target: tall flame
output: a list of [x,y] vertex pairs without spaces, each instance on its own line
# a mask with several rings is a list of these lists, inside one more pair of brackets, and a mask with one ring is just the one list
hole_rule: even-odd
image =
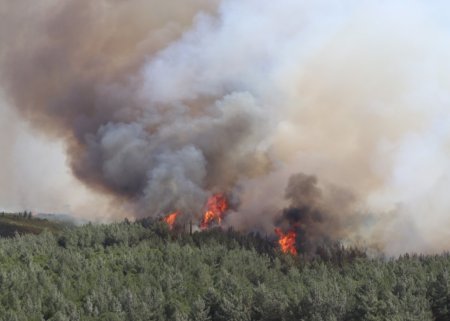
[[177,218],[180,213],[177,211],[167,215],[164,219],[164,221],[168,224],[170,229],[172,230],[174,226],[175,222]]
[[285,233],[279,228],[275,228],[275,232],[279,238],[278,243],[283,253],[289,253],[293,255],[297,255],[296,243],[297,233],[293,230],[291,230],[286,233]]
[[206,210],[204,214],[203,218],[200,224],[201,229],[205,229],[215,222],[220,225],[225,214],[229,207],[227,199],[224,194],[220,193],[211,196],[208,200],[206,206]]

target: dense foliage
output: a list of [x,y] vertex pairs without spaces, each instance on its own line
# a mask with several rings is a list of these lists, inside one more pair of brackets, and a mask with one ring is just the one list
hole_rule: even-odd
[[131,321],[150,320],[396,320],[450,320],[449,255],[431,256],[406,256],[393,260],[368,258],[356,250],[347,250],[338,246],[320,249],[320,257],[309,259],[282,254],[275,249],[272,242],[256,235],[242,235],[232,231],[213,230],[191,234],[170,232],[163,223],[143,221],[131,224],[127,222],[102,226],[88,225],[56,233],[45,232],[39,235],[26,235],[0,240],[0,320],[10,321],[57,320],[127,320]]

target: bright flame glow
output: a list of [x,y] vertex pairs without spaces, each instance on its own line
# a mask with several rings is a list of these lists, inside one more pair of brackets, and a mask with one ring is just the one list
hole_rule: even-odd
[[218,193],[220,194],[215,194],[210,197],[207,202],[206,206],[206,210],[200,225],[201,229],[205,229],[212,225],[215,221],[219,225],[220,225],[225,215],[225,214],[229,207],[228,202],[224,194]]
[[278,243],[283,253],[289,253],[293,255],[297,255],[297,250],[295,245],[296,243],[297,233],[293,230],[291,230],[286,233],[285,233],[279,228],[275,228],[275,232],[279,238]]
[[178,211],[170,214],[165,217],[164,220],[169,226],[170,230],[172,230],[174,226],[175,222],[177,218],[180,214]]

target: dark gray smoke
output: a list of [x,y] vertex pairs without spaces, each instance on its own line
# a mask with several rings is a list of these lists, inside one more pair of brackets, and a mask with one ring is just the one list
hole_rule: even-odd
[[295,230],[297,234],[297,248],[304,253],[314,253],[317,246],[344,239],[350,235],[352,230],[357,230],[364,218],[362,214],[357,212],[356,204],[356,198],[350,192],[331,186],[319,187],[317,177],[300,173],[290,177],[285,192],[285,197],[289,202],[289,206],[285,208],[275,220],[274,224],[286,232],[290,230]]
[[[136,12],[113,1],[102,1],[109,9],[88,1],[70,1],[63,4],[50,4],[39,20],[29,24],[34,27],[20,29],[15,39],[8,39],[10,47],[3,55],[1,80],[11,101],[33,125],[53,136],[64,138],[67,142],[71,168],[78,178],[93,188],[111,194],[133,204],[136,216],[160,215],[177,210],[193,215],[201,215],[201,210],[210,190],[230,190],[240,176],[253,176],[264,170],[261,160],[265,155],[256,149],[264,134],[264,117],[256,100],[248,92],[235,92],[205,99],[173,103],[157,102],[142,97],[140,91],[145,80],[138,72],[148,59],[153,43],[149,44],[150,48],[139,50],[139,46],[146,46],[145,42],[162,32],[168,33],[167,39],[176,36],[184,18],[187,27],[198,12],[194,9],[183,12],[171,12],[153,29],[151,20],[147,30],[137,24],[143,21],[128,21],[129,27],[118,24]],[[136,0],[130,6],[142,10],[152,8],[149,4]],[[164,10],[165,4],[153,0],[154,9]],[[208,11],[208,4],[200,1],[190,1]],[[114,28],[120,28],[120,34],[113,33]]]
[[[448,249],[449,199],[446,193],[450,187],[449,164],[450,126],[448,104],[450,100],[449,27],[444,13],[450,9],[445,2],[395,0],[390,2],[267,0],[97,0],[66,0],[18,1],[0,0],[0,87],[9,105],[36,130],[64,144],[71,173],[93,192],[112,198],[123,216],[163,215],[178,209],[187,217],[199,216],[208,194],[223,192],[239,199],[240,207],[232,211],[225,223],[242,230],[255,229],[273,233],[274,219],[285,208],[282,222],[301,222],[308,242],[319,242],[326,238],[377,243],[392,254],[406,250],[437,251]],[[7,188],[8,169],[15,164],[2,155],[2,188]],[[10,139],[2,137],[2,152],[8,153]],[[286,197],[282,194],[289,179]],[[365,213],[371,213],[374,219],[368,220]]]

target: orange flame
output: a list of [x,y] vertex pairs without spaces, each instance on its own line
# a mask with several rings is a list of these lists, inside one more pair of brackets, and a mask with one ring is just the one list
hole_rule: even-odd
[[228,202],[224,194],[219,193],[211,196],[208,200],[206,206],[206,210],[204,214],[203,218],[200,224],[201,229],[205,229],[215,222],[220,225],[225,214],[229,207]]
[[164,218],[164,221],[169,225],[169,229],[172,230],[174,226],[175,222],[177,218],[180,214],[177,210],[177,212],[174,212],[168,215]]
[[297,234],[294,230],[291,230],[286,233],[285,233],[279,228],[275,228],[275,232],[279,238],[278,243],[283,253],[289,253],[293,255],[297,255],[297,250],[295,246],[296,242]]

